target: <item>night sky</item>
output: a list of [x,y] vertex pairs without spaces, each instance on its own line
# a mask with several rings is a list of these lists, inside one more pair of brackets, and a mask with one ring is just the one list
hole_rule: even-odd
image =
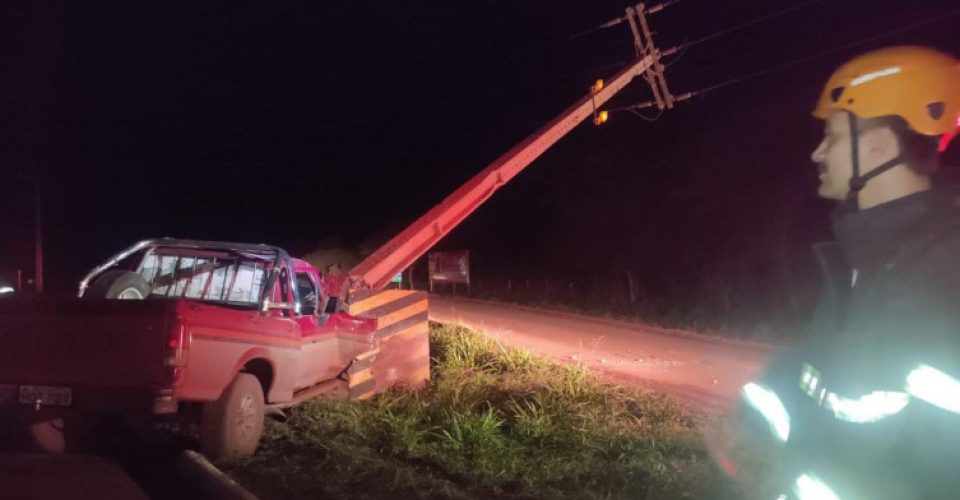
[[[48,285],[55,290],[71,290],[83,271],[136,240],[152,235],[274,243],[301,255],[322,245],[355,246],[391,236],[513,145],[585,94],[594,78],[610,76],[634,55],[626,24],[569,40],[570,36],[623,14],[626,2],[486,1],[466,2],[158,2],[7,2],[0,15],[1,162],[0,267],[32,269],[32,187],[18,176],[39,176],[43,193]],[[685,0],[649,18],[660,48],[682,44],[793,5],[811,3],[795,11],[687,48],[680,56],[666,57],[668,82],[675,93],[701,89],[810,55],[810,60],[708,92],[649,122],[625,112],[615,113],[603,128],[583,123],[440,244],[444,248],[470,248],[482,273],[533,272],[569,276],[632,270],[647,283],[749,276],[773,285],[805,280],[809,243],[828,236],[829,203],[815,199],[816,173],[809,156],[823,129],[808,113],[830,70],[859,52],[891,44],[925,44],[960,55],[956,1],[837,1]],[[611,103],[620,106],[650,99],[649,90],[638,80]],[[890,31],[953,12],[952,16],[897,33]]]

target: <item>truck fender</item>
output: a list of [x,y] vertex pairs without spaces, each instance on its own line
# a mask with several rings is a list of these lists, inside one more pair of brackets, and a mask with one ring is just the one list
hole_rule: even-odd
[[[265,400],[270,400],[268,396],[273,386],[277,376],[274,362],[269,351],[262,347],[255,347],[248,350],[239,358],[232,371],[232,376],[230,382],[241,372],[249,372],[256,376],[260,381],[263,386]],[[255,364],[252,370],[245,369],[251,363]]]

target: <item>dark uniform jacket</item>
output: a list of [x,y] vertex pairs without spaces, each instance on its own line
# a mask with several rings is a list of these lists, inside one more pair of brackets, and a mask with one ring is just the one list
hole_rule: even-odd
[[[938,189],[911,195],[861,212],[840,207],[832,218],[836,241],[815,247],[825,280],[808,339],[795,350],[774,359],[768,372],[768,382],[783,400],[792,418],[790,439],[786,447],[798,468],[819,468],[821,474],[836,475],[835,481],[869,489],[871,498],[938,498],[950,490],[960,496],[960,474],[954,471],[960,462],[960,415],[914,399],[900,413],[878,422],[860,423],[838,420],[822,403],[825,390],[853,400],[874,391],[905,391],[907,375],[921,364],[931,366],[960,380],[960,192],[953,189]],[[817,390],[802,389],[800,381],[804,364],[818,376]]]
[[837,242],[818,245],[816,250],[824,276],[824,284],[812,326],[807,350],[811,363],[816,362],[822,367],[824,378],[831,380],[835,390],[855,394],[861,391],[902,389],[907,372],[922,363],[956,375],[960,364],[960,218],[959,191],[945,189],[922,192],[862,211],[840,209],[833,216],[833,227]]

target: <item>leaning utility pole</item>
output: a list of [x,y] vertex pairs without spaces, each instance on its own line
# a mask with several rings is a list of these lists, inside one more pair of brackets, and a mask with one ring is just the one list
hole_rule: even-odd
[[515,176],[528,167],[532,162],[584,120],[591,117],[598,126],[607,120],[608,113],[599,108],[636,77],[641,76],[649,83],[660,108],[671,107],[679,98],[673,96],[667,87],[659,57],[677,52],[676,48],[660,51],[654,44],[647,24],[646,15],[661,10],[674,1],[668,0],[663,3],[647,8],[644,4],[628,7],[625,15],[605,23],[600,28],[611,27],[628,20],[634,35],[635,59],[606,82],[599,80],[592,86],[589,93],[566,110],[505,153],[350,271],[353,292],[379,291],[395,276],[407,268]]

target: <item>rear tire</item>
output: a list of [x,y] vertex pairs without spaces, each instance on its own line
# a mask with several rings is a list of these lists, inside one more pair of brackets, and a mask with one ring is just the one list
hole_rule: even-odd
[[259,443],[263,428],[264,418],[264,398],[262,386],[254,375],[247,373],[240,373],[224,391],[218,400],[205,404],[202,410],[200,436],[201,449],[206,456],[212,459],[228,457],[245,457],[253,455]]
[[84,293],[84,298],[105,299],[126,299],[141,300],[150,295],[150,285],[141,275],[135,272],[114,269],[103,273],[92,282]]

